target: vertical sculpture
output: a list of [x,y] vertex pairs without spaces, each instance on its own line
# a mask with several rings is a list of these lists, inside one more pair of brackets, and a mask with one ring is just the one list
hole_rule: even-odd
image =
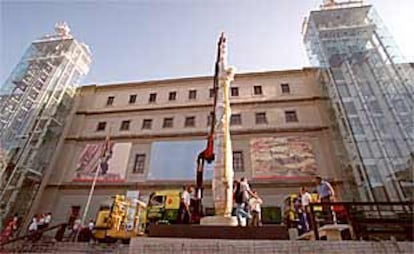
[[226,38],[222,32],[219,43],[218,61],[216,65],[216,78],[218,76],[215,107],[214,109],[215,115],[215,124],[213,133],[214,137],[214,147],[215,161],[212,185],[213,199],[215,210],[215,216],[201,218],[200,223],[206,225],[237,225],[237,219],[231,216],[233,200],[233,174],[232,148],[230,134],[230,119],[231,115],[229,97],[229,90],[230,84],[234,77],[234,68],[227,66]]
[[230,122],[231,112],[229,98],[229,92],[230,84],[233,80],[234,76],[234,68],[227,66],[227,43],[224,34],[221,35],[223,41],[220,48],[219,70],[218,74],[219,80],[219,85],[217,93],[217,102],[215,111],[216,117],[215,148],[215,156],[216,154],[212,185],[215,210],[216,215],[221,216],[231,216],[233,200],[233,193],[232,189],[233,185],[233,170],[232,147],[230,135]]

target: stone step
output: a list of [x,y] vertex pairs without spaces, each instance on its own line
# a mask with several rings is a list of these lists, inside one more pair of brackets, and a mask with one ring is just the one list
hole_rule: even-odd
[[288,240],[288,233],[286,227],[281,225],[264,225],[261,227],[249,227],[227,226],[218,226],[196,225],[189,225],[175,224],[171,225],[153,224],[148,227],[148,237],[174,237],[181,238],[220,239],[252,239],[275,240]]

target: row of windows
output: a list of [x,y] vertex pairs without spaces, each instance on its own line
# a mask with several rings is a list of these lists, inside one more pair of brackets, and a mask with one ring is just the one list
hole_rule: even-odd
[[[288,83],[282,83],[281,85],[280,83],[281,90],[283,94],[290,94],[290,87]],[[256,84],[253,88],[254,95],[262,95],[263,93],[262,86]],[[193,90],[189,90],[188,94],[188,98],[189,100],[193,100],[197,99],[197,90],[191,89]],[[230,96],[235,97],[239,96],[239,87],[231,87],[230,90]],[[149,95],[148,102],[151,103],[155,103],[157,99],[157,93],[150,93]],[[175,91],[171,91],[168,96],[168,100],[171,101],[175,101],[177,98],[177,92]],[[133,104],[136,103],[137,99],[137,94],[131,94],[129,97],[129,104]],[[109,96],[107,99],[106,105],[109,106],[113,105],[115,98],[115,96]],[[211,88],[209,94],[210,98],[214,97],[215,92],[213,88]]]
[[[298,122],[297,111],[291,110],[289,111],[285,111],[285,122],[289,123],[292,122]],[[268,122],[266,112],[256,112],[255,115],[255,124],[267,124]],[[242,125],[242,114],[232,114],[230,120],[230,125]],[[186,116],[184,123],[184,127],[195,127],[196,123],[196,116]],[[163,119],[162,128],[174,128],[174,117],[167,117]],[[153,119],[143,119],[141,129],[152,129]],[[121,122],[120,129],[122,131],[128,131],[130,128],[131,120],[124,120]],[[106,122],[99,122],[96,131],[104,131],[106,128]],[[210,114],[207,118],[207,125],[211,125],[212,117]]]
[[[244,167],[243,152],[241,151],[233,151],[233,167],[235,172],[244,172]],[[136,154],[133,169],[133,173],[142,174],[145,172],[145,165],[146,155],[144,154]]]

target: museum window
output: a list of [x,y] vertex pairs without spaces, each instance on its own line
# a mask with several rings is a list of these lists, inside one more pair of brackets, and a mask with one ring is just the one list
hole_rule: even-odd
[[189,93],[189,97],[187,97],[191,100],[197,99],[196,98],[197,94],[197,90],[190,90]]
[[239,91],[238,87],[231,87],[231,96],[239,96]]
[[186,117],[185,120],[185,127],[194,127],[195,125],[195,116],[189,116],[191,117]]
[[210,88],[209,91],[209,97],[212,98],[213,98],[215,93],[214,88]]
[[142,129],[151,129],[152,127],[152,119],[145,119],[143,120]]
[[109,96],[107,99],[106,105],[108,106],[113,105],[114,99],[116,97],[112,96]]
[[290,94],[290,87],[288,83],[283,83],[279,86],[281,86],[282,94]]
[[258,112],[260,113],[256,113],[255,116],[255,120],[256,124],[265,124],[269,123],[267,121],[266,112]]
[[213,118],[213,116],[214,112],[210,112],[210,113],[207,117],[207,126],[210,126],[212,122]]
[[244,168],[243,153],[242,151],[234,151],[233,154],[233,167],[235,172],[244,172]]
[[232,114],[230,120],[230,125],[241,125],[242,123],[241,114]]
[[129,130],[130,126],[130,122],[132,121],[129,120],[125,120],[121,122],[120,130],[122,131],[126,131]]
[[285,118],[286,122],[298,122],[297,114],[296,111],[285,111]]
[[173,126],[173,118],[171,117],[169,118],[164,118],[163,123],[163,128],[172,128]]
[[140,174],[144,173],[145,166],[145,162],[146,156],[145,154],[136,154],[135,156],[135,160],[134,164],[133,173],[140,173]]
[[155,93],[151,93],[149,96],[149,102],[151,103],[155,103],[156,101],[157,94]]
[[130,95],[129,99],[129,103],[132,104],[136,102],[137,96],[136,94],[132,94],[134,95]]
[[170,92],[169,93],[169,101],[175,101],[176,99],[176,92],[174,91]]
[[262,87],[263,86],[257,85],[255,86],[254,87],[254,95],[262,95],[263,94]]
[[97,126],[96,132],[97,131],[104,131],[106,127],[106,122],[99,122]]

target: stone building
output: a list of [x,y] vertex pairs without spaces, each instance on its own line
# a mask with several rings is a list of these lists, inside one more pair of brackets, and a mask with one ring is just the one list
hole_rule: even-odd
[[[104,143],[107,136],[113,144],[107,174],[99,177],[87,218],[94,218],[100,206],[110,203],[113,195],[122,194],[129,190],[139,190],[141,198],[145,199],[153,190],[179,188],[184,184],[195,184],[196,155],[205,148],[209,125],[209,115],[212,109],[212,77],[193,77],[164,80],[84,86],[78,89],[73,110],[48,172],[48,181],[42,184],[43,193],[36,200],[33,212],[53,212],[56,222],[65,222],[73,210],[84,209],[94,173],[89,164],[99,154],[98,147]],[[334,141],[336,136],[329,113],[329,101],[324,94],[322,73],[318,69],[307,68],[303,69],[236,74],[230,90],[232,115],[231,124],[235,178],[247,177],[252,186],[264,199],[264,207],[281,207],[287,194],[297,193],[302,185],[314,190],[313,175],[320,175],[330,180],[338,191],[338,196],[342,197],[347,184],[347,176],[342,175],[343,162],[339,161],[339,153]],[[204,206],[212,209],[211,181],[212,167],[208,165],[205,170]]]

